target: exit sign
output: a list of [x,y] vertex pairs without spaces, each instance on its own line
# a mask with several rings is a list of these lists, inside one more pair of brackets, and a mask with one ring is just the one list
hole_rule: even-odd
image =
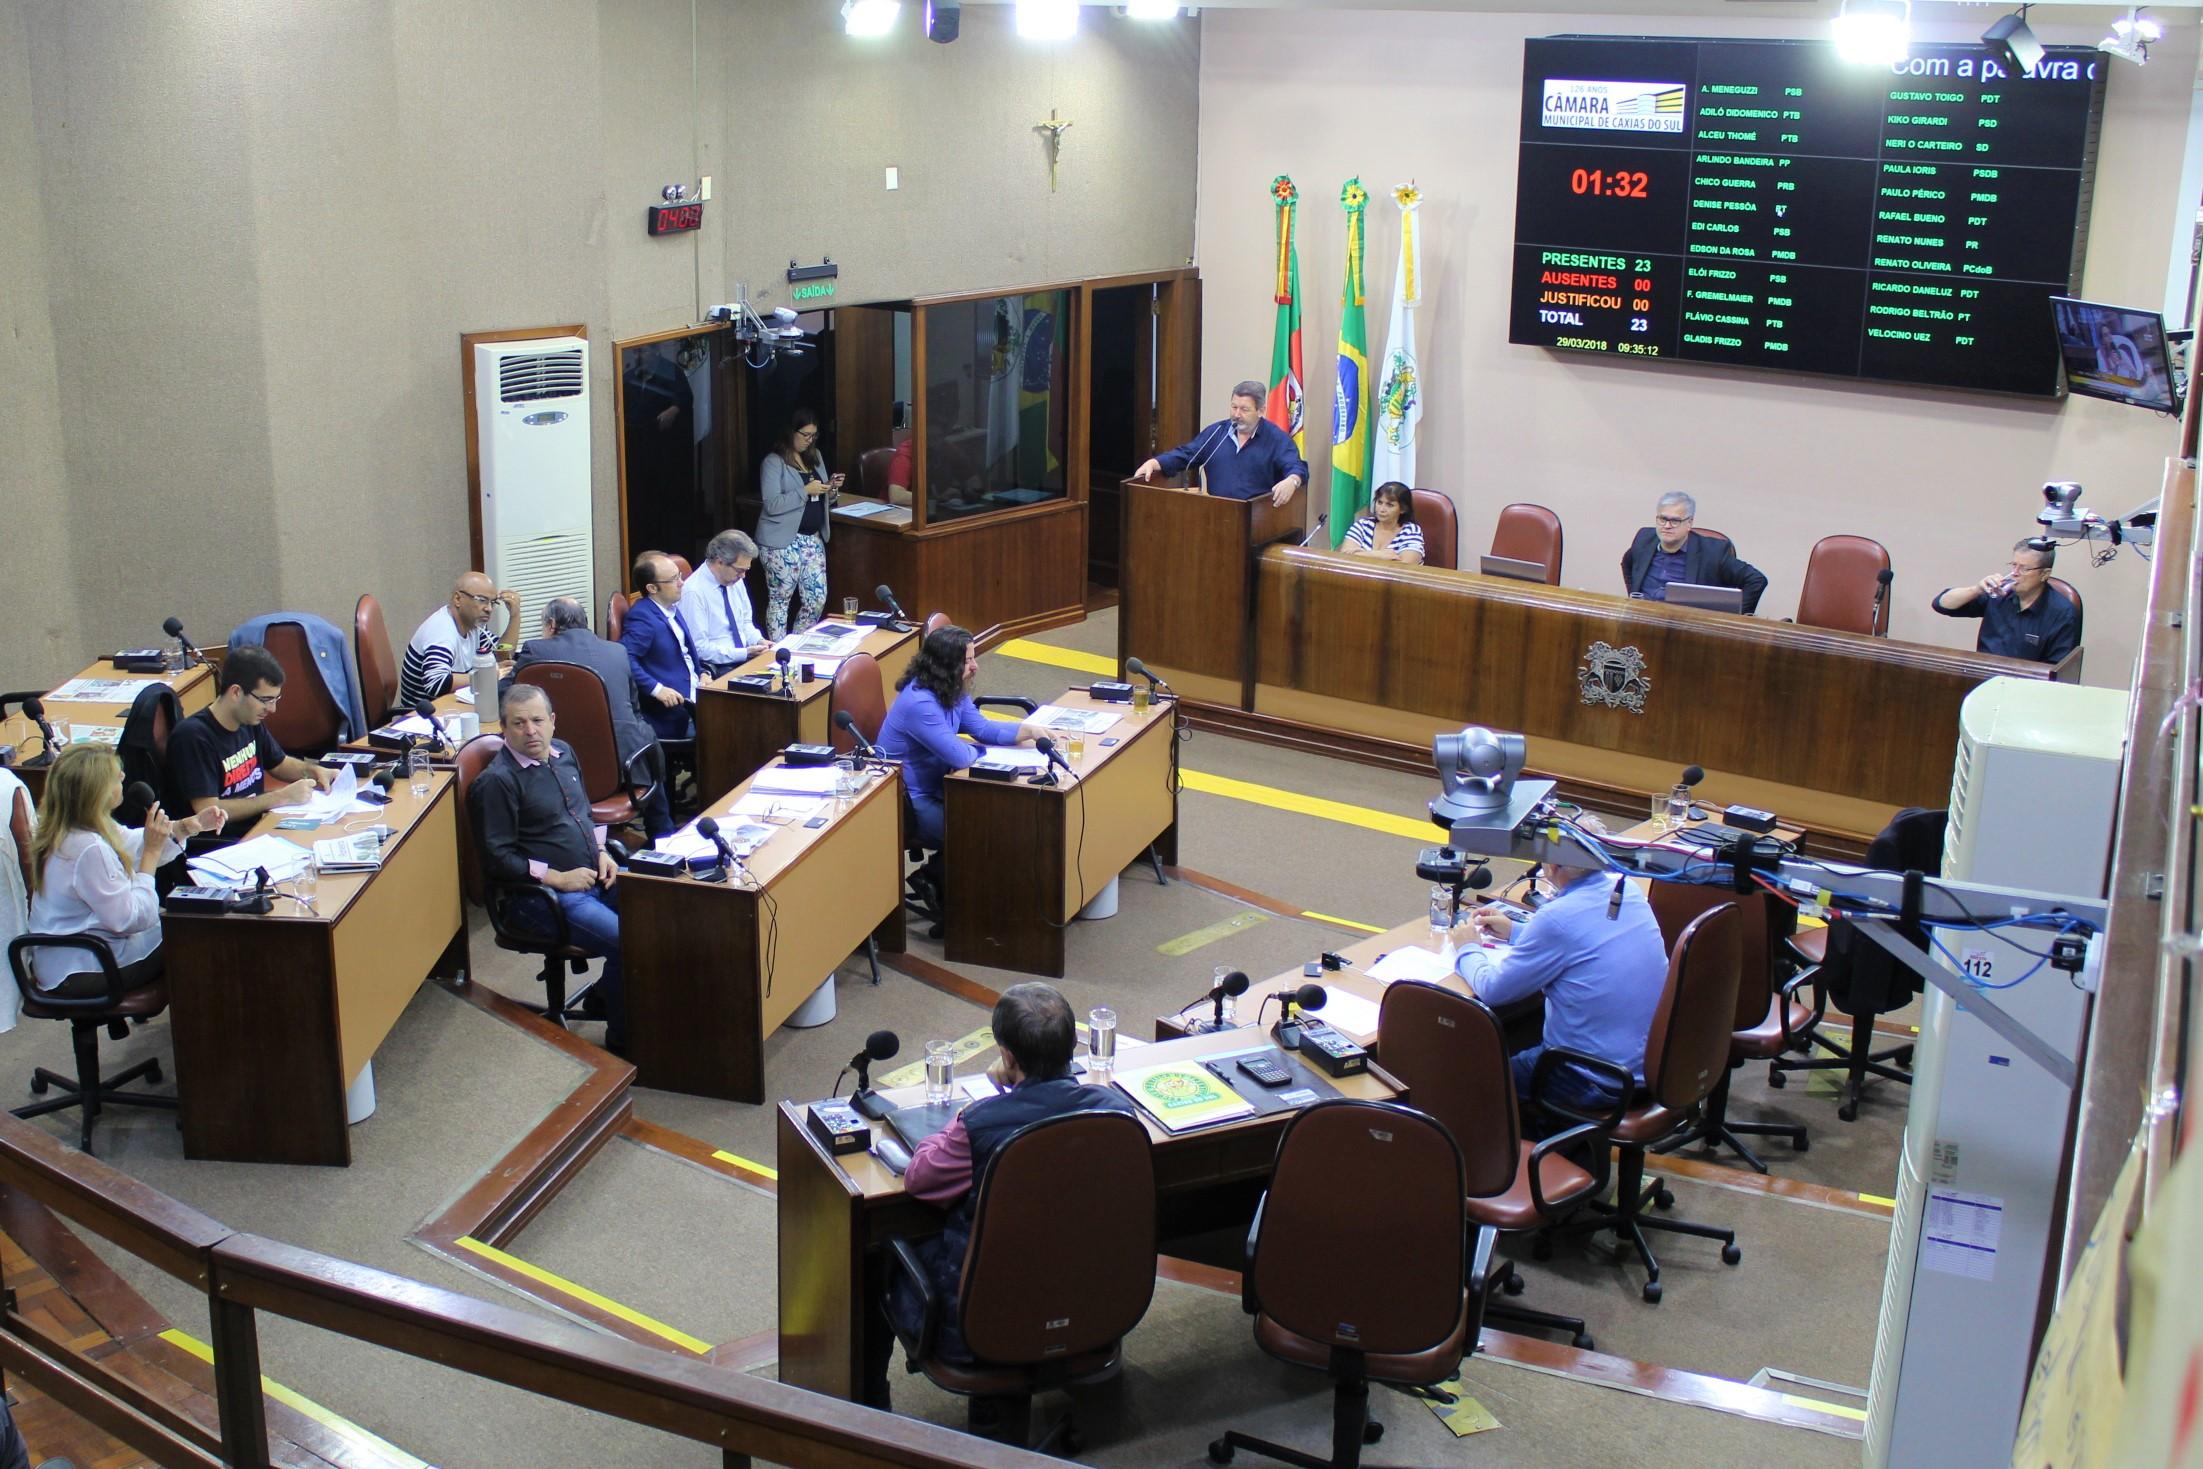
[[800,301],[831,297],[835,291],[836,284],[832,279],[794,286],[791,292],[792,299]]

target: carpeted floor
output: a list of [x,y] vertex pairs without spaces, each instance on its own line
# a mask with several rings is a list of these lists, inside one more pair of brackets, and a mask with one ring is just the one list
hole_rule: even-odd
[[[229,1224],[528,1310],[547,1309],[424,1253],[407,1238],[574,1088],[579,1066],[431,984],[421,991],[376,1059],[380,1111],[354,1131],[355,1166],[344,1171],[184,1163],[169,1114],[111,1112],[99,1126],[102,1157]],[[1887,1222],[1867,1214],[1679,1179],[1677,1213],[1735,1226],[1745,1255],[1732,1270],[1709,1242],[1659,1237],[1667,1299],[1645,1306],[1635,1265],[1566,1243],[1549,1263],[1524,1262],[1528,1304],[1585,1315],[1603,1353],[1742,1380],[1764,1366],[1863,1385],[1878,1305]],[[1182,866],[1300,908],[1382,928],[1422,912],[1427,887],[1413,874],[1431,780],[1197,733],[1182,748],[1185,769],[1285,794],[1253,800],[1189,789],[1179,807]],[[773,1325],[775,1210],[765,1194],[623,1139],[612,1143],[509,1247],[521,1257],[709,1341],[730,1341]],[[269,1375],[440,1465],[705,1464],[707,1452],[280,1322],[267,1325],[263,1341]],[[1092,1463],[1191,1465],[1221,1426],[1237,1425],[1320,1448],[1330,1415],[1321,1378],[1275,1364],[1256,1350],[1235,1296],[1166,1282],[1129,1347],[1125,1379],[1092,1395],[1082,1420]],[[1469,1368],[1470,1391],[1499,1419],[1499,1430],[1458,1440],[1423,1404],[1386,1392],[1374,1399],[1389,1433],[1376,1462],[1576,1466],[1683,1440],[1699,1466],[1855,1463],[1857,1445],[1482,1360]],[[1359,935],[1335,924],[1272,914],[1182,880],[1163,886],[1138,866],[1123,875],[1117,917],[1073,926],[1063,990],[1079,1010],[1108,1003],[1135,1038],[1202,992],[1219,964],[1265,979]],[[860,954],[838,972],[839,1018],[813,1031],[781,1030],[766,1046],[769,1096],[822,1096],[871,1029],[894,1029],[903,1049],[882,1071],[915,1062],[926,1039],[960,1037],[987,1024],[986,1009],[889,969],[875,988]],[[1770,1141],[1761,1151],[1776,1174],[1854,1193],[1889,1193],[1905,1103],[1903,1089],[1878,1083],[1855,1124],[1837,1122],[1828,1082],[1799,1077],[1773,1092],[1760,1066],[1737,1073],[1734,1113],[1796,1117],[1814,1129],[1809,1153]],[[773,1110],[638,1089],[635,1115],[748,1159],[773,1163]],[[68,1063],[66,1027],[29,1021],[0,1039],[0,1077]],[[205,1337],[205,1312],[191,1292],[104,1245],[100,1251],[182,1328]],[[1045,697],[1088,675],[996,654],[982,662],[984,687]],[[541,998],[530,961],[496,950],[477,923],[476,981],[520,999]],[[1263,802],[1309,793],[1399,818],[1401,829],[1379,831]],[[907,1412],[960,1424],[958,1404],[897,1371],[898,1404]],[[1114,652],[1113,612],[1039,640],[1092,652]],[[106,1048],[110,1066],[167,1049],[165,1021]],[[997,990],[1028,976],[952,965],[975,984]],[[39,1124],[73,1142],[76,1124],[66,1113]],[[941,964],[940,944],[913,935],[912,953]]]

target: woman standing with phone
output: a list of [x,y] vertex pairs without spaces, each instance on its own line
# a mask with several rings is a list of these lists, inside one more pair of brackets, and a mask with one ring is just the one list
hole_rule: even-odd
[[[768,641],[778,642],[792,631],[801,633],[820,619],[826,598],[825,542],[830,533],[828,511],[846,476],[829,473],[817,444],[819,432],[815,415],[806,408],[794,411],[788,429],[776,443],[760,469],[761,513],[755,537],[768,578],[762,630]],[[789,615],[791,600],[797,604],[792,628]]]

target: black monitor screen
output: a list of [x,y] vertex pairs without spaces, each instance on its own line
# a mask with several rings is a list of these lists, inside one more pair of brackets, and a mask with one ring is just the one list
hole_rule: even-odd
[[2164,324],[2160,313],[2106,305],[2065,297],[2052,298],[2054,322],[2069,392],[2169,412],[2178,411]]

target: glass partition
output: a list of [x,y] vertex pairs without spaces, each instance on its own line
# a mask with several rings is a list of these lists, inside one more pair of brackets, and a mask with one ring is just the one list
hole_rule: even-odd
[[923,306],[923,455],[926,524],[937,524],[982,513],[1064,498],[1067,492],[1067,428],[1071,411],[1068,373],[1071,293],[1061,288]]
[[728,372],[720,354],[722,332],[715,327],[679,335],[619,344],[622,468],[625,491],[628,544],[622,548],[623,558],[645,547],[669,548],[691,556],[733,513],[727,460]]

